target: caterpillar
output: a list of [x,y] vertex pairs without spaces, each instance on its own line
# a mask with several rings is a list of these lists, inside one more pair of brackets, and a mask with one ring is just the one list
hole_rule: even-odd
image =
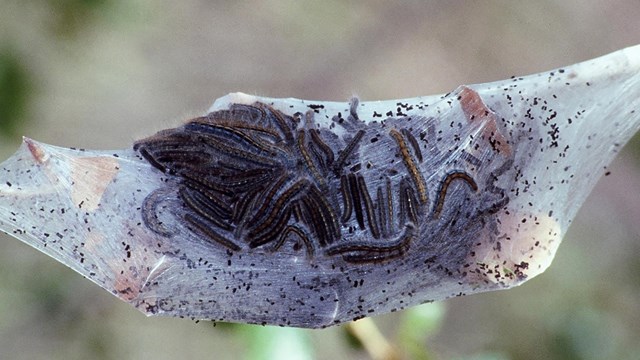
[[[307,253],[326,257],[339,256],[343,261],[355,263],[390,261],[412,250],[413,241],[429,242],[441,240],[420,235],[444,227],[447,221],[439,219],[446,207],[477,207],[480,188],[471,173],[482,176],[484,168],[497,167],[490,161],[473,163],[457,155],[447,157],[434,138],[420,136],[418,125],[429,121],[418,116],[391,117],[367,124],[358,117],[358,99],[349,102],[349,117],[345,120],[336,115],[332,119],[333,126],[347,120],[349,131],[337,136],[330,128],[316,126],[312,107],[305,113],[288,115],[264,103],[237,104],[188,121],[180,127],[164,131],[135,143],[134,148],[144,159],[170,177],[167,185],[149,194],[142,210],[144,219],[154,219],[158,194],[175,189],[177,200],[169,207],[194,237],[225,249],[238,252],[260,252],[285,251],[288,240],[299,249],[307,248]],[[507,205],[509,199],[504,190],[495,186],[490,189],[496,195],[488,201],[484,196],[483,203],[490,211],[476,209],[470,213],[470,221],[478,221]],[[146,221],[147,227],[163,236],[167,231],[154,221]],[[469,134],[468,145],[460,141],[459,146],[470,147],[475,143]],[[506,157],[498,166],[510,160]]]

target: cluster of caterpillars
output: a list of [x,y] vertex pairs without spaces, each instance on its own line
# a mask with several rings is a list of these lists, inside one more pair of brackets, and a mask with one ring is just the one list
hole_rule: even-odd
[[[417,140],[406,128],[387,130],[406,172],[396,190],[388,178],[372,192],[359,164],[358,149],[368,128],[357,116],[355,99],[352,103],[350,119],[359,128],[341,139],[327,129],[313,129],[313,112],[289,116],[263,103],[248,105],[234,104],[227,110],[221,110],[189,121],[181,127],[162,131],[135,144],[134,148],[143,158],[168,176],[167,186],[153,192],[144,200],[142,216],[148,228],[161,235],[169,237],[175,232],[159,220],[158,213],[160,207],[170,212],[195,235],[232,251],[252,249],[276,252],[291,240],[296,251],[305,248],[308,258],[314,258],[320,250],[326,256],[339,256],[351,263],[384,261],[402,256],[417,238],[421,222],[438,218],[442,212],[448,188],[453,181],[462,180],[475,193],[479,187],[469,174],[461,170],[448,173],[441,182],[436,200],[430,208],[426,182],[417,164],[424,160]],[[347,231],[358,231],[358,236],[344,236]],[[166,205],[171,201],[177,201],[178,205]]]

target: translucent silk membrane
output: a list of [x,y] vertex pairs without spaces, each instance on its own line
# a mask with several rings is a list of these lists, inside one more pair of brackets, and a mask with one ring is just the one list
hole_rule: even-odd
[[461,86],[447,94],[399,100],[331,102],[265,98],[236,93],[218,99],[207,114],[141,140],[128,149],[109,151],[60,148],[25,138],[20,149],[0,166],[0,230],[55,258],[147,315],[179,316],[197,319],[318,328],[451,297],[513,287],[543,272],[549,266],[573,217],[611,160],[640,127],[640,45],[585,62],[543,73],[484,84]]

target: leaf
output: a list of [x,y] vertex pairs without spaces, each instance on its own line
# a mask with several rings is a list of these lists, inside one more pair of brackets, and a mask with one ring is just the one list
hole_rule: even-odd
[[573,217],[613,157],[640,127],[640,45],[590,61],[539,74],[485,84],[462,86],[448,94],[408,99],[359,103],[357,98],[345,103],[263,98],[237,93],[216,100],[209,114],[137,142],[132,150],[104,151],[60,148],[25,138],[21,148],[2,164],[0,192],[0,229],[60,261],[148,315],[165,315],[224,321],[318,328],[455,296],[514,287],[547,269]]

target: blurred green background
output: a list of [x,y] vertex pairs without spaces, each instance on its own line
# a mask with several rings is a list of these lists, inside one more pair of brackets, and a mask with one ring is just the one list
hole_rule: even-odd
[[[0,150],[3,160],[16,150],[22,134],[55,145],[105,149],[129,147],[132,141],[206,110],[214,99],[234,90],[274,97],[345,100],[356,94],[364,100],[410,97],[447,92],[464,83],[478,83],[547,70],[640,43],[640,3],[636,0],[588,1],[410,1],[404,2],[272,1],[31,0],[0,0]],[[640,359],[640,140],[637,135],[611,167],[612,174],[600,181],[565,238],[553,265],[546,273],[516,289],[455,299],[374,319],[382,332],[409,359]],[[340,327],[317,331],[225,325],[166,318],[147,318],[68,269],[12,238],[0,236],[0,358],[104,359],[147,358],[285,359],[283,353],[303,359],[366,359],[370,356]]]

